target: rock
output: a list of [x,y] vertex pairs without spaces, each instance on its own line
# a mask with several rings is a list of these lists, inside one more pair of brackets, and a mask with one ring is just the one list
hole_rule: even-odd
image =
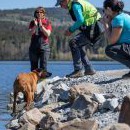
[[100,94],[94,93],[93,95],[93,99],[99,103],[101,104],[105,102],[106,100],[103,95],[104,94]]
[[72,109],[69,115],[69,119],[68,117],[69,121],[70,119],[79,118],[88,118],[92,116],[95,111],[96,111],[98,107],[98,103],[90,99],[92,98],[92,97],[88,95],[80,95],[75,101],[72,105],[71,109]]
[[46,115],[41,113],[37,108],[35,108],[31,110],[26,112],[27,113],[22,114],[24,115],[20,117],[20,121],[26,123],[30,123],[35,125],[39,124],[43,117],[47,116]]
[[40,112],[44,113],[49,112],[51,111],[59,108],[66,104],[67,103],[61,102],[55,102],[57,103],[53,103],[45,106],[39,109],[40,111]]
[[37,84],[37,91],[35,92],[37,95],[41,93],[41,92],[45,90],[46,84],[51,80],[49,79],[45,79],[41,81]]
[[81,84],[73,86],[74,87],[71,87],[69,92],[70,94],[70,101],[73,102],[79,94],[93,95],[91,94],[95,93],[100,93],[104,91],[102,89],[98,87],[98,85],[91,83],[81,83]]
[[130,130],[130,128],[127,124],[121,123],[115,123],[117,124],[112,124],[104,128],[103,130]]
[[107,93],[102,95],[106,98],[104,99],[109,99],[112,98],[110,99],[117,97],[113,94],[111,93]]
[[102,108],[108,109],[112,111],[113,111],[118,107],[119,103],[117,98],[112,98],[114,99],[107,99],[105,103],[104,101]]
[[68,101],[69,99],[68,90],[70,89],[65,83],[61,82],[55,87],[53,88],[52,89],[54,93],[55,94],[59,94],[59,96],[60,100],[64,101]]
[[30,123],[26,123],[18,130],[36,130],[36,126]]
[[40,122],[40,128],[49,130],[51,126],[55,123],[59,122],[61,117],[61,115],[57,113],[51,112],[47,112],[46,115],[47,116],[43,118]]
[[54,124],[51,128],[51,130],[97,130],[98,128],[98,123],[97,125],[96,121],[85,120],[75,119],[64,123]]
[[36,106],[42,107],[43,105],[42,104],[48,101],[50,97],[51,94],[53,94],[53,90],[52,89],[51,90],[52,86],[50,83],[48,86],[48,83],[45,87],[44,92],[42,92],[37,96],[37,100],[35,100],[39,102],[36,102]]
[[130,127],[130,94],[127,94],[129,95],[125,96],[122,104],[120,113],[119,117],[119,121],[117,122],[121,123],[125,123],[129,125]]
[[61,80],[62,79],[58,76],[55,76],[55,77],[51,79],[49,83],[53,83]]
[[6,128],[11,128],[14,129],[12,128],[16,129],[20,127],[20,124],[18,123],[18,119],[17,119],[10,121],[6,126]]
[[[25,108],[26,103],[24,101],[23,103],[17,104],[16,107],[16,113],[20,112],[21,111]],[[7,109],[11,111],[12,113],[13,108],[13,104],[8,104],[7,107]],[[34,105],[34,104],[32,101],[31,105],[31,109]]]

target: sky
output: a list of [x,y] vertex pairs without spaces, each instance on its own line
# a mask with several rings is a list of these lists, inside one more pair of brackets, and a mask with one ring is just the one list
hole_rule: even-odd
[[[54,7],[56,2],[56,0],[0,0],[0,8],[1,10],[6,9],[21,9],[30,8],[34,7],[34,8],[39,6],[48,7]],[[103,3],[104,0],[88,0],[97,7],[102,7]],[[130,0],[121,0],[124,2],[125,6],[124,10],[129,11],[130,11]]]

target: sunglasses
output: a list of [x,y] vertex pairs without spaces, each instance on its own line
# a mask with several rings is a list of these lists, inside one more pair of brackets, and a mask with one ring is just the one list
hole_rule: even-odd
[[45,13],[42,11],[38,11],[35,13]]

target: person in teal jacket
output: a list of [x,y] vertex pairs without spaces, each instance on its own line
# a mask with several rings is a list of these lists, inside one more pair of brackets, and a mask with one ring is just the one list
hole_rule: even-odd
[[[122,1],[114,0],[105,0],[103,4],[104,11],[104,15],[102,21],[102,22],[104,25],[105,29],[105,33],[108,40],[110,44],[110,45],[107,46],[105,51],[107,56],[108,56],[114,60],[115,60],[125,65],[129,68],[130,68],[130,15],[127,14],[123,12],[124,4]],[[124,75],[123,74],[123,78],[128,77],[130,78],[130,72]]]
[[[99,38],[100,33],[99,24],[97,24],[97,21],[99,21],[101,17],[100,13],[97,10],[92,4],[85,0],[57,0],[56,6],[60,5],[62,7],[60,8],[68,9],[69,13],[71,17],[74,22],[74,24],[69,27],[65,32],[65,36],[69,36],[77,30],[80,30],[80,33],[75,36],[70,40],[69,45],[69,46],[71,50],[73,61],[74,71],[66,76],[66,77],[70,77],[74,78],[75,77],[79,77],[85,75],[94,75],[95,73],[95,71],[86,54],[86,45],[90,46],[93,43],[95,43],[101,39],[102,38]],[[83,66],[84,68],[84,75],[82,72]]]

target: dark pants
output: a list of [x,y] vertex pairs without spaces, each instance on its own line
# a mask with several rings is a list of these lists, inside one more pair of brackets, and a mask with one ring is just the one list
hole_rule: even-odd
[[116,44],[112,45],[109,45],[107,46],[105,51],[107,56],[108,56],[114,60],[115,60],[125,65],[129,68],[130,68],[130,44],[125,44],[125,43],[121,45]]
[[81,70],[83,67],[84,65],[84,69],[87,71],[93,71],[92,65],[91,64],[86,54],[86,51],[85,46],[87,43],[85,45],[85,42],[87,42],[87,39],[84,33],[79,33],[79,34],[75,36],[72,40],[70,40],[69,44],[71,51],[73,60],[74,70]]
[[39,68],[43,69],[47,71],[47,62],[49,58],[50,53],[50,49],[49,44],[43,42],[42,38],[41,38],[37,36],[33,37],[31,40],[31,44],[29,48],[29,55],[31,67],[31,71],[37,68]]
[[[70,40],[69,44],[71,51],[73,60],[74,70],[81,70],[83,67],[84,66],[85,71],[94,71],[94,70],[86,54],[86,49],[88,45],[89,47],[93,45],[95,46],[96,44],[100,44],[100,41],[101,43],[104,39],[104,36],[102,32],[101,27],[98,23],[97,21],[95,24],[96,25],[86,26],[84,26],[80,27],[80,29],[81,33],[77,34],[74,38]],[[92,26],[95,28],[93,28],[94,34],[93,32],[93,37],[91,37],[91,32]]]

